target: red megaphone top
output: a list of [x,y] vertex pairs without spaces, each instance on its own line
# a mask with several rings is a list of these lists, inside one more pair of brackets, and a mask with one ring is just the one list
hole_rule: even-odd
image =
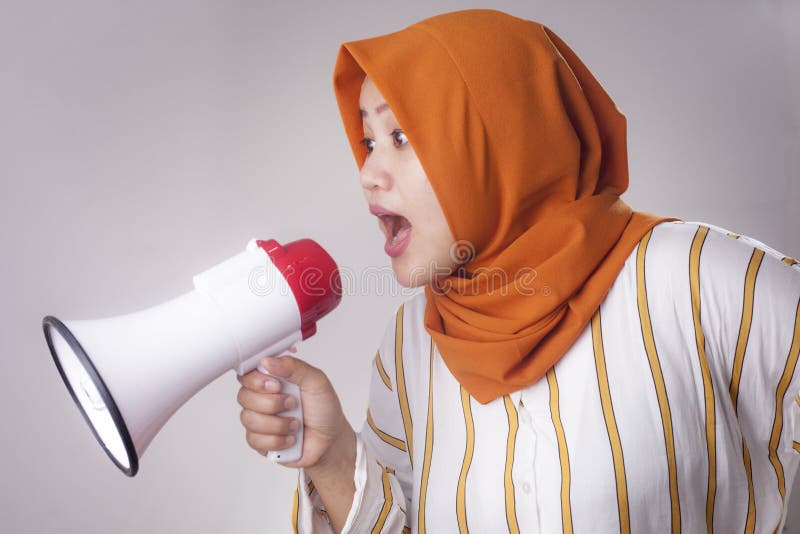
[[321,246],[311,239],[301,239],[282,245],[273,239],[257,241],[257,245],[265,251],[289,284],[299,308],[301,317],[302,340],[304,340],[316,333],[316,322],[331,311],[339,304],[342,294],[342,286],[338,268],[334,260]]

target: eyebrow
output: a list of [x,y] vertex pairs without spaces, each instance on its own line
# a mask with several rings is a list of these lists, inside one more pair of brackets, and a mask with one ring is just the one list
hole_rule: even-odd
[[[388,103],[384,102],[375,108],[374,112],[376,115],[379,114],[387,109],[388,109]],[[367,115],[368,115],[367,111],[363,109],[360,109],[360,117],[363,118]]]

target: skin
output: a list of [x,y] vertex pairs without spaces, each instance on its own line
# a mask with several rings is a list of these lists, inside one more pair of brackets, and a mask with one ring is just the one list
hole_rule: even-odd
[[[354,480],[356,453],[356,434],[344,414],[336,391],[323,371],[294,356],[284,355],[278,358],[265,358],[260,362],[269,372],[299,386],[303,412],[304,435],[301,458],[297,461],[279,465],[296,468],[303,467],[310,478],[327,510],[334,532],[341,532],[352,504],[355,491]],[[236,401],[242,406],[240,420],[246,431],[245,439],[249,446],[260,454],[265,455],[270,451],[284,449],[294,441],[296,431],[288,426],[293,419],[279,415],[288,408],[283,404],[292,397],[281,392],[281,387],[277,380],[266,376],[257,370],[236,377],[241,385]]]
[[[365,76],[359,100],[364,134],[363,144],[367,154],[359,175],[360,182],[367,205],[377,204],[393,212],[404,216],[412,224],[410,241],[401,255],[391,259],[393,271],[399,283],[406,288],[423,286],[440,277],[449,274],[458,265],[450,251],[454,240],[442,210],[424,170],[410,143],[390,108],[377,109],[386,102],[371,79]],[[387,230],[379,217],[379,226],[386,236]]]
[[[361,109],[366,110],[363,119],[364,143],[368,154],[359,174],[360,181],[367,204],[377,204],[408,219],[412,226],[410,242],[402,254],[392,259],[393,271],[399,283],[405,287],[422,286],[452,271],[457,264],[450,251],[454,240],[441,208],[419,160],[388,105],[381,113],[375,110],[386,102],[371,80],[365,77],[359,101]],[[303,412],[304,434],[302,456],[298,461],[284,464],[288,467],[302,467],[314,482],[315,488],[326,508],[334,532],[341,532],[353,501],[356,451],[356,434],[344,414],[337,393],[323,371],[294,356],[284,355],[279,358],[264,358],[261,363],[273,375],[280,376],[299,386]],[[277,381],[254,370],[237,378],[241,385],[236,399],[242,407],[240,419],[245,429],[247,444],[263,456],[272,450],[280,450],[292,444],[296,431],[290,425],[292,419],[279,415],[293,406],[291,397],[281,392]],[[379,220],[379,225],[386,235],[385,225]]]

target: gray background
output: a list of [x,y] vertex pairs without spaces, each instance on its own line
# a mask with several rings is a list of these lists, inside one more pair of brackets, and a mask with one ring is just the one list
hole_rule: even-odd
[[[314,238],[353,274],[390,267],[375,220],[367,211],[332,92],[331,75],[339,43],[390,32],[437,13],[471,7],[493,7],[547,24],[569,44],[592,70],[628,118],[631,186],[623,198],[637,209],[709,222],[758,239],[790,256],[800,256],[797,207],[800,203],[800,10],[793,0],[702,2],[577,1],[328,3],[185,0],[134,2],[74,0],[70,2],[2,2],[0,9],[0,323],[0,422],[0,529],[7,532],[230,533],[287,532],[296,471],[273,465],[247,447],[235,397],[239,386],[231,371],[200,392],[168,422],[143,457],[138,477],[123,476],[96,444],[58,376],[44,342],[39,322],[48,313],[67,319],[104,317],[141,309],[190,290],[193,275],[242,250],[249,237]],[[370,363],[389,315],[410,293],[358,282],[298,354],[329,373],[353,426],[360,426],[365,410]]]

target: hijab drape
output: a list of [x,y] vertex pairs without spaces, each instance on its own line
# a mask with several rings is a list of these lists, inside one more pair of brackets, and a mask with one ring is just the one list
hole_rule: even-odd
[[360,87],[367,74],[386,100],[422,164],[455,239],[462,266],[457,271],[427,285],[424,322],[450,372],[470,394],[482,404],[536,382],[562,357],[591,319],[640,238],[658,222],[677,219],[634,210],[619,197],[628,187],[626,119],[591,73],[572,50],[547,26],[491,9],[470,9],[432,16],[393,33],[341,44],[334,70],[334,88],[345,130],[359,169],[366,157],[359,107]]

